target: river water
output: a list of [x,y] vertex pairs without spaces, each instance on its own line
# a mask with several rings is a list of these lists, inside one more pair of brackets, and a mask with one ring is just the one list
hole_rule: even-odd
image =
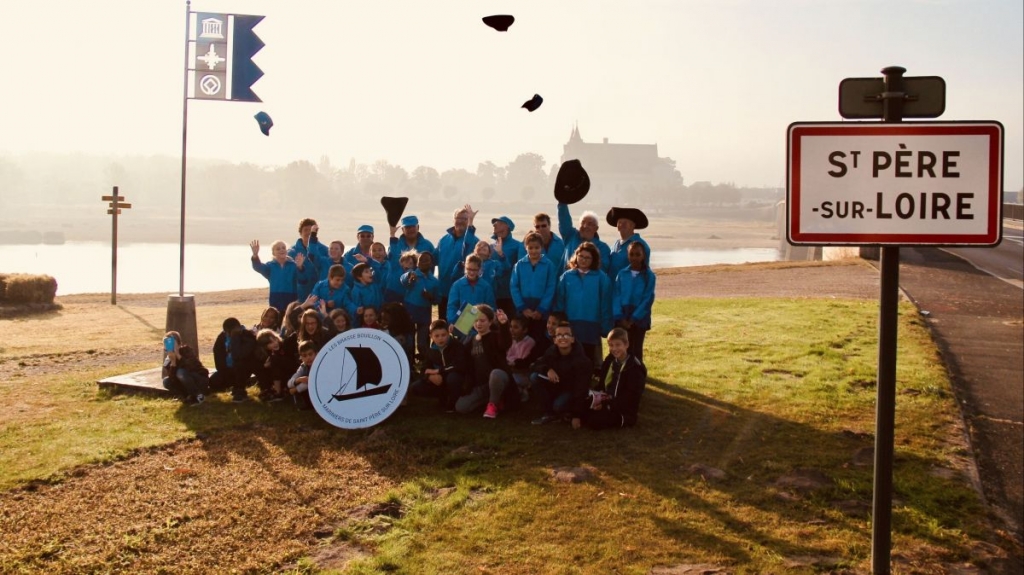
[[[89,293],[110,293],[112,280],[111,268],[112,258],[110,244],[102,242],[71,242],[61,245],[0,245],[0,273],[49,274],[58,280],[58,295]],[[251,269],[249,246],[188,244],[186,248],[185,291],[189,293],[267,287],[266,280]],[[132,243],[118,246],[117,293],[177,293],[179,286],[179,244]],[[776,261],[780,255],[775,248],[739,248],[741,249],[653,251],[652,268],[678,267],[753,262]],[[264,249],[260,256],[269,257],[269,250]]]

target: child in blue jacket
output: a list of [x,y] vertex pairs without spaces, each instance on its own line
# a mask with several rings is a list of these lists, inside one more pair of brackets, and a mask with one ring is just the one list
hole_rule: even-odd
[[327,319],[334,309],[348,309],[350,305],[349,289],[344,285],[346,273],[343,264],[334,264],[329,270],[327,279],[321,281],[316,284],[311,295],[302,306],[306,308],[313,307],[319,311],[322,319]]
[[438,290],[439,280],[433,273],[434,261],[432,252],[408,252],[401,256],[400,261],[405,269],[415,257],[416,268],[409,267],[401,277],[401,283],[405,290],[404,304],[413,323],[416,333],[416,351],[421,359],[425,358],[429,350],[430,343],[429,328],[431,322],[432,306],[439,296]]
[[647,253],[643,244],[634,241],[628,248],[629,266],[618,272],[613,288],[612,311],[614,320],[617,326],[627,329],[630,353],[642,362],[643,358],[643,346],[646,333],[651,327],[651,312],[655,296],[656,276],[647,263]]
[[548,314],[552,307],[557,284],[557,265],[544,256],[543,240],[539,234],[532,232],[525,237],[523,243],[528,254],[514,265],[510,285],[510,291],[517,313],[531,319],[530,335],[536,340],[544,335],[543,330]]
[[612,286],[608,276],[602,271],[600,251],[596,245],[587,241],[579,244],[569,262],[570,269],[563,274],[559,280],[556,296],[555,309],[565,312],[573,328],[575,340],[580,343],[595,369],[601,365],[601,342],[603,334],[608,333],[612,326]]
[[495,308],[494,290],[492,285],[482,278],[483,263],[480,257],[475,254],[470,254],[466,259],[464,271],[465,275],[454,282],[448,294],[448,303],[446,312],[448,324],[454,324],[467,304],[474,305],[484,303]]
[[297,282],[299,274],[303,273],[305,258],[300,252],[294,260],[288,256],[285,242],[278,240],[272,244],[273,259],[261,263],[259,257],[259,240],[253,240],[250,245],[252,251],[251,262],[253,270],[262,275],[269,281],[269,305],[283,312],[288,304],[298,299]]
[[[368,263],[358,263],[353,269],[354,283],[350,293],[350,314],[356,318],[362,318],[365,307],[380,310],[383,303],[382,291],[379,285],[374,282],[372,269]],[[358,319],[360,326],[362,326],[362,319]]]

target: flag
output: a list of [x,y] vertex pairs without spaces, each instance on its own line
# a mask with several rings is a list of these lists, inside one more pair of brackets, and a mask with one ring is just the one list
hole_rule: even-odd
[[264,16],[197,12],[194,37],[195,51],[189,70],[194,71],[194,98],[199,99],[256,102],[263,101],[252,91],[252,87],[264,74],[251,58],[265,45],[252,29],[263,20]]

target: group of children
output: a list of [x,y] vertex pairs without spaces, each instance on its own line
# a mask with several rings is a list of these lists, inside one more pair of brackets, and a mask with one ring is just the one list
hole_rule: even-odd
[[[550,217],[542,213],[534,217],[534,228],[519,242],[510,235],[516,226],[506,215],[490,220],[495,230],[490,242],[477,239],[473,222],[476,212],[468,205],[454,211],[454,224],[436,246],[421,235],[416,216],[407,216],[391,229],[390,248],[373,241],[373,228],[366,224],[357,230],[357,245],[345,253],[343,242],[319,243],[317,222],[309,217],[299,222],[299,238],[290,250],[282,240],[273,243],[271,260],[260,262],[258,240],[251,242],[253,269],[269,279],[270,304],[257,326],[246,330],[234,317],[227,320],[213,350],[217,367],[209,387],[232,390],[235,401],[245,401],[249,376],[255,374],[263,401],[292,398],[302,407],[309,407],[305,378],[316,352],[337,333],[356,327],[383,329],[400,342],[421,376],[411,385],[412,394],[436,396],[445,410],[469,413],[482,408],[489,419],[535,394],[543,412],[537,423],[565,415],[577,425],[593,423],[596,413],[615,413],[624,426],[635,422],[635,405],[620,398],[625,389],[643,388],[643,361],[643,345],[654,299],[655,275],[649,267],[650,250],[626,217],[608,217],[622,236],[611,249],[598,238],[596,214],[585,213],[577,230],[564,204],[559,204],[559,229],[566,241],[550,231]],[[606,336],[611,355],[602,358],[601,347]]]

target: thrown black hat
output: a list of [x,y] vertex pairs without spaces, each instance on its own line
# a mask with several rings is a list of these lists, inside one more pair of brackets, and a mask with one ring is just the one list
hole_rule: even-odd
[[490,15],[492,16],[487,16],[482,19],[486,25],[500,32],[504,32],[508,30],[510,26],[514,23],[515,19],[512,15]]
[[385,197],[381,197],[381,204],[385,209],[389,226],[393,227],[397,227],[409,199],[406,197]]
[[533,98],[523,103],[522,108],[526,108],[529,112],[533,112],[541,106],[543,99],[539,94],[534,94]]
[[590,188],[590,178],[578,159],[574,159],[564,162],[559,168],[554,187],[554,196],[559,203],[566,204],[573,204],[578,202],[586,196]]
[[643,229],[647,227],[649,223],[645,214],[639,208],[617,207],[612,207],[609,211],[606,219],[609,225],[616,226],[619,219],[629,219],[635,223],[635,229]]
[[264,111],[259,111],[254,117],[257,121],[261,131],[265,136],[269,136],[269,132],[271,128],[274,124],[270,116]]

